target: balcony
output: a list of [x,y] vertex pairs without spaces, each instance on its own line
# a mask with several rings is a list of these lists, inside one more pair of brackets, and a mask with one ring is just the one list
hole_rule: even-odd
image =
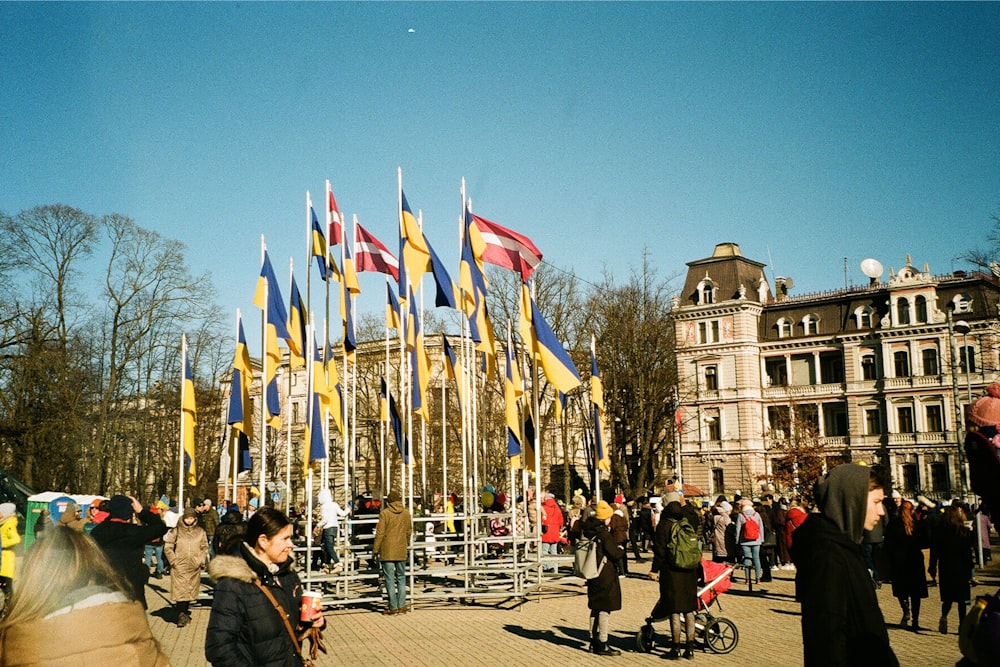
[[840,383],[830,383],[826,384],[800,385],[776,386],[766,387],[763,391],[763,399],[768,400],[787,400],[795,398],[811,398],[836,397],[844,395],[844,385]]

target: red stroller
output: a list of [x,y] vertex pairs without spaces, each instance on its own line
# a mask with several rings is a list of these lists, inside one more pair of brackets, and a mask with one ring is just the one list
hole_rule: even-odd
[[[727,618],[714,616],[709,609],[714,604],[721,610],[721,604],[718,599],[719,595],[731,587],[730,577],[733,571],[732,565],[713,562],[703,558],[701,562],[705,577],[706,585],[698,591],[699,608],[695,615],[695,624],[697,636],[704,646],[715,653],[724,654],[731,652],[738,644],[739,634],[734,623]],[[636,649],[641,652],[651,652],[656,644],[656,636],[653,624],[666,619],[660,618],[648,618],[645,625],[636,633]]]

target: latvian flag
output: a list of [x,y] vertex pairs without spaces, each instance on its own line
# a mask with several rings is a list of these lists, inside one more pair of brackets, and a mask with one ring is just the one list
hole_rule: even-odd
[[519,272],[523,281],[527,281],[530,276],[542,259],[542,254],[529,238],[525,236],[476,215],[472,215],[473,222],[478,228],[486,246],[482,254],[483,261]]
[[399,264],[397,258],[373,235],[358,224],[356,228],[355,259],[357,271],[379,272],[390,275],[398,282],[399,276]]

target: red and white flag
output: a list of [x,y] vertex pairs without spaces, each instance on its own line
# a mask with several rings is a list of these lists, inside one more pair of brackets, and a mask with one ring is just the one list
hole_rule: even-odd
[[390,275],[398,282],[399,278],[399,264],[397,258],[373,235],[358,224],[356,228],[355,254],[354,258],[357,271],[363,271],[378,272]]
[[327,237],[329,246],[333,246],[341,244],[343,240],[343,219],[336,202],[328,180],[326,184],[328,204],[327,205],[327,220],[328,230]]
[[527,281],[530,276],[542,259],[542,254],[529,238],[495,223],[475,215],[471,215],[473,222],[478,229],[486,246],[481,257],[483,261],[519,272],[523,281]]

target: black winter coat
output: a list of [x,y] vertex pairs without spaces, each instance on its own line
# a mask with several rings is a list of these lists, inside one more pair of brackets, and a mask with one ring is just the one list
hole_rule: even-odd
[[813,513],[795,531],[791,554],[796,568],[796,597],[801,604],[802,614],[801,620],[805,667],[898,667],[899,663],[889,644],[889,638],[872,581],[865,564],[860,544],[856,544],[827,516]]
[[607,558],[597,578],[587,580],[588,608],[593,611],[613,612],[621,609],[622,605],[621,589],[617,569],[613,563],[624,557],[624,551],[614,540],[607,526],[593,515],[582,521],[582,536],[589,539],[598,536],[598,562]]
[[912,535],[907,535],[901,519],[897,518],[891,521],[885,535],[884,547],[889,557],[893,596],[899,598],[924,598],[928,597],[927,576],[924,567],[923,549],[927,547],[926,528],[921,521],[915,522]]
[[131,589],[131,599],[139,601],[146,609],[145,587],[149,577],[149,572],[143,560],[146,543],[162,537],[168,529],[158,515],[153,513],[146,508],[137,515],[142,525],[117,520],[107,519],[93,528],[91,536],[103,550],[114,570],[125,578]]
[[931,542],[929,571],[937,574],[940,598],[942,602],[968,602],[971,597],[970,580],[973,568],[972,550],[974,545],[974,536],[972,532],[964,528],[958,533],[954,528],[942,522],[933,532]]
[[674,613],[684,613],[697,611],[698,602],[697,593],[697,586],[699,579],[703,578],[701,566],[693,570],[683,570],[673,569],[668,565],[667,554],[671,530],[675,521],[664,514],[656,528],[653,545],[653,562],[650,571],[659,573],[659,599],[651,613],[653,619],[663,619]]
[[264,564],[248,551],[247,545],[241,545],[236,555],[220,555],[210,561],[208,571],[216,586],[205,641],[205,657],[215,667],[301,667],[302,661],[294,646],[281,617],[265,595],[253,582],[256,578],[269,589],[288,617],[293,629],[301,630],[298,622],[302,593],[302,586],[298,575],[292,568],[292,559],[280,565],[275,573],[270,573]]

